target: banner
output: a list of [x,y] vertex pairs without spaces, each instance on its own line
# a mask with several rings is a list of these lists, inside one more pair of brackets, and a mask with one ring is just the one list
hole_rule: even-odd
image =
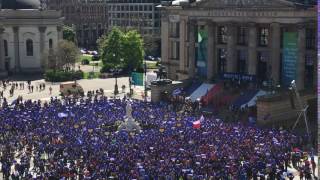
[[207,56],[208,36],[208,32],[206,28],[201,29],[199,26],[198,33],[198,41],[197,56],[196,60],[197,60],[197,71],[199,76],[206,77],[207,75]]
[[297,33],[295,32],[285,32],[283,36],[283,45],[282,72],[282,84],[286,86],[288,86],[291,84],[292,80],[294,80],[296,79],[297,63],[297,58],[298,54],[297,49]]
[[132,72],[131,76],[132,80],[132,83],[133,85],[142,86],[144,85],[144,73]]
[[238,81],[238,80],[250,82],[255,82],[256,80],[256,76],[252,75],[243,74],[237,73],[223,73],[222,75],[222,79],[229,80],[233,80]]

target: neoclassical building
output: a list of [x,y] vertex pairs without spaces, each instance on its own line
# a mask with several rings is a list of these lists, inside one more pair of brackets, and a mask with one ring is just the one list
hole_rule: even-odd
[[59,40],[62,39],[62,26],[63,20],[59,11],[51,11],[40,9],[40,2],[37,0],[3,0],[1,5],[0,18],[0,76],[5,76],[9,73],[32,72],[30,73],[42,72],[46,62],[44,56],[46,55],[50,48],[55,48]]
[[275,85],[288,85],[294,78],[299,89],[316,86],[317,68],[317,53],[316,40],[317,32],[316,28],[317,20],[317,13],[315,4],[310,1],[301,1],[306,4],[287,0],[186,0],[177,0],[170,3],[164,3],[160,6],[162,17],[161,21],[162,57],[163,64],[166,66],[169,77],[173,79],[185,79],[198,76],[208,80],[217,79],[224,77],[251,76],[255,81],[259,83],[272,80]]

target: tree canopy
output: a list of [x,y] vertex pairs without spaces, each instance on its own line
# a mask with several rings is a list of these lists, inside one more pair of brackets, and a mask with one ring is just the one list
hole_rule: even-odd
[[136,30],[131,30],[127,32],[123,32],[117,28],[113,28],[111,32],[107,36],[105,35],[101,37],[98,41],[99,49],[104,65],[102,69],[104,72],[116,67],[129,71],[142,68],[143,59],[144,55],[143,45],[143,41],[140,34]]
[[75,42],[76,40],[76,36],[74,31],[72,27],[67,26],[63,26],[63,39],[68,41]]
[[57,48],[55,49],[50,50],[48,53],[47,63],[48,69],[59,70],[69,70],[72,68],[74,68],[76,60],[78,59],[79,54],[79,50],[74,43],[66,40],[60,40],[58,43]]

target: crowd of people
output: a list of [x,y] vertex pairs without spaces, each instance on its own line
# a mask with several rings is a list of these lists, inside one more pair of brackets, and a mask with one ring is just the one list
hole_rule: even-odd
[[[136,134],[123,131],[118,132],[116,125],[125,119],[127,99],[110,99],[104,96],[93,95],[86,98],[75,99],[67,98],[60,100],[52,97],[49,103],[43,103],[39,101],[22,100],[11,106],[4,104],[0,110],[0,143],[2,172],[5,179],[29,179],[33,178],[44,179],[148,179],[152,180],[161,179],[171,180],[178,179],[193,179],[197,180],[208,179],[282,179],[286,177],[293,179],[294,174],[290,173],[285,174],[293,161],[296,168],[303,168],[299,176],[310,178],[312,164],[302,156],[296,156],[304,148],[304,140],[300,137],[283,130],[267,129],[244,125],[240,123],[225,123],[216,117],[210,116],[202,118],[197,114],[188,111],[178,112],[171,109],[167,103],[152,103],[135,100],[131,100],[134,119],[139,122],[143,130]],[[201,128],[195,128],[191,124],[201,118]]]

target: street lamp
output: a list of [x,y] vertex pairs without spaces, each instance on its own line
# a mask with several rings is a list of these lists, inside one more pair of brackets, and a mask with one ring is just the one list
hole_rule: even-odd
[[145,86],[144,91],[145,101],[147,97],[147,78],[146,74],[147,70],[147,65],[145,60],[144,64],[144,68],[145,80]]

